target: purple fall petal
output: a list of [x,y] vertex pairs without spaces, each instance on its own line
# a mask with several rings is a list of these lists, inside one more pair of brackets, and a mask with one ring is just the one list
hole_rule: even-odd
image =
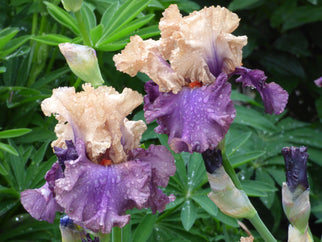
[[42,186],[38,189],[29,189],[21,192],[21,203],[31,216],[38,220],[44,220],[53,223],[55,216],[56,211],[62,211],[62,209],[57,203],[54,197],[54,192],[53,192],[55,180],[62,177],[62,173],[60,165],[58,163],[54,163],[51,169],[47,173],[45,177],[47,182]]
[[277,115],[283,112],[287,103],[288,97],[288,93],[282,88],[277,84],[273,82],[269,83],[265,82],[267,78],[262,70],[255,69],[253,70],[242,67],[237,67],[233,74],[241,75],[235,82],[242,82],[244,86],[255,87],[260,94],[263,100],[265,108],[265,112],[271,114],[275,113]]
[[322,77],[318,78],[318,79],[314,81],[315,85],[319,87],[322,87]]
[[190,152],[203,152],[208,149],[212,149],[216,147],[219,142],[223,139],[234,118],[236,113],[232,102],[230,98],[231,92],[231,86],[227,81],[227,75],[223,73],[219,75],[214,83],[197,88],[192,89],[188,87],[183,87],[181,91],[176,94],[171,92],[165,93],[159,93],[157,85],[150,81],[146,84],[145,89],[148,94],[144,98],[144,103],[145,117],[148,123],[156,119],[159,126],[154,130],[158,133],[164,133],[169,135],[169,144],[172,150],[178,153],[183,151]]
[[113,226],[124,227],[129,221],[131,215],[125,215],[126,209],[131,209],[135,207],[141,209],[152,205],[152,209],[162,211],[170,199],[155,187],[160,184],[167,185],[168,176],[174,174],[175,168],[174,161],[169,151],[164,148],[160,148],[153,146],[147,150],[134,150],[132,156],[133,160],[118,164],[107,166],[98,165],[88,160],[85,154],[85,147],[83,142],[79,140],[76,143],[76,149],[79,155],[78,159],[72,162],[65,163],[66,167],[64,173],[65,177],[57,180],[55,188],[56,200],[64,209],[68,215],[75,223],[80,225],[95,232],[110,233]]
[[308,157],[307,148],[303,146],[299,148],[297,147],[285,147],[282,149],[282,153],[284,157],[286,169],[286,178],[287,184],[290,190],[290,191],[295,192],[294,191],[299,185],[303,187],[305,191],[309,186],[307,178],[307,161]]

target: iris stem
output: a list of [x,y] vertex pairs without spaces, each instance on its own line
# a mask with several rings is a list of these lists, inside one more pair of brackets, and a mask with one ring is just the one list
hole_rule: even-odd
[[111,242],[120,242],[124,241],[122,239],[122,229],[118,227],[113,227],[112,232],[112,238]]
[[277,241],[270,232],[265,225],[259,216],[257,212],[252,218],[249,218],[249,220],[256,229],[257,231],[265,241],[270,242],[275,242]]
[[81,14],[80,10],[74,13],[77,20],[80,31],[81,36],[83,40],[84,45],[91,46],[91,42],[89,38],[89,35]]
[[[231,179],[237,189],[242,190],[243,190],[242,186],[238,178],[234,169],[231,165],[226,154],[225,149],[225,141],[224,139],[221,143],[220,141],[219,148],[220,148],[222,152],[223,166],[225,170]],[[273,242],[277,241],[270,232],[265,225],[259,216],[257,212],[255,208],[254,209],[256,213],[252,218],[248,218],[252,224],[264,240],[268,242]]]

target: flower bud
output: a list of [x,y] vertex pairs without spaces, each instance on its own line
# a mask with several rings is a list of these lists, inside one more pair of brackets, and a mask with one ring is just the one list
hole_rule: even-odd
[[212,150],[208,149],[206,151],[202,153],[202,155],[205,165],[207,172],[211,174],[217,169],[222,166],[222,156],[221,151],[220,149],[216,149]]
[[81,241],[81,240],[84,235],[84,231],[81,230],[74,224],[72,219],[71,219],[66,215],[60,219],[60,223],[59,227],[61,232],[62,238],[62,242],[72,242]]
[[213,201],[222,212],[232,217],[237,218],[252,218],[256,213],[256,211],[249,200],[245,192],[236,188],[230,178],[227,174],[222,166],[218,167],[212,174],[208,173],[207,172],[209,181],[212,191],[208,194],[209,198]]
[[75,12],[79,11],[83,2],[83,0],[62,0],[63,7],[64,7],[66,11],[70,11]]
[[282,199],[283,207],[284,211],[292,226],[302,233],[306,232],[308,228],[308,222],[310,214],[309,187],[307,177],[307,169],[306,165],[308,157],[307,148],[303,146],[299,148],[295,147],[286,147],[282,149],[282,153],[284,157],[286,169],[286,183],[283,183],[282,192]]
[[61,52],[64,56],[70,68],[73,72],[76,75],[84,81],[92,84],[92,86],[96,87],[104,83],[99,67],[97,59],[95,50],[93,48],[86,46],[68,43],[60,43],[59,46]]
[[313,239],[308,230],[307,230],[303,233],[296,228],[294,227],[290,224],[288,230],[288,242],[313,242]]

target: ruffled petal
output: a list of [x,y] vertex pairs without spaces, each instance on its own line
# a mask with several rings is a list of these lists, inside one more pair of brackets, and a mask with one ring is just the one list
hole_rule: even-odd
[[62,209],[57,203],[54,197],[54,186],[55,180],[62,177],[62,171],[60,166],[58,163],[54,163],[51,169],[47,173],[45,177],[47,181],[43,186],[38,189],[29,189],[21,192],[21,203],[31,216],[38,220],[44,220],[48,222],[53,223],[55,216],[56,211],[62,211]]
[[230,98],[231,90],[231,86],[227,81],[227,75],[221,74],[217,79],[215,83],[192,89],[185,86],[178,94],[168,93],[158,93],[157,86],[154,82],[148,82],[145,87],[147,94],[144,98],[145,103],[144,108],[146,121],[149,123],[156,119],[159,126],[154,130],[158,133],[164,133],[169,135],[169,144],[172,150],[178,153],[183,151],[190,152],[203,152],[208,149],[214,149],[217,145],[224,137],[236,114],[233,104]]
[[126,209],[131,209],[135,207],[140,209],[152,206],[153,211],[157,210],[162,211],[170,199],[159,190],[157,190],[156,185],[167,185],[167,180],[169,175],[173,175],[175,171],[174,161],[169,151],[165,147],[152,146],[147,150],[137,149],[129,156],[134,160],[114,165],[106,166],[99,165],[88,160],[86,156],[84,144],[81,140],[76,140],[76,149],[79,156],[77,160],[65,164],[64,178],[58,179],[55,185],[56,200],[64,209],[68,215],[75,223],[80,225],[95,232],[110,233],[113,226],[124,227],[128,222],[131,215],[125,215]]
[[213,7],[205,8],[200,11],[196,11],[185,17],[181,16],[177,5],[171,5],[165,11],[159,25],[161,32],[161,39],[156,41],[151,39],[143,41],[139,36],[131,36],[131,41],[120,54],[115,55],[113,59],[115,62],[117,69],[130,75],[135,76],[139,70],[148,75],[158,86],[160,92],[168,92],[172,91],[175,94],[179,92],[181,88],[191,82],[198,81],[207,84],[214,82],[221,72],[228,74],[234,70],[236,66],[241,66],[242,52],[242,48],[247,44],[247,36],[241,36],[237,37],[231,34],[238,26],[239,22],[238,16],[225,8],[217,7]]
[[[239,25],[239,19],[236,14],[223,7],[206,7],[200,11],[196,11],[187,16],[182,18],[178,9],[177,5],[171,5],[165,11],[164,16],[160,22],[161,38],[163,50],[162,55],[169,56],[169,60],[173,69],[181,76],[192,81],[198,81],[207,84],[213,82],[218,75],[223,72],[227,74],[231,73],[236,67],[241,65],[242,55],[242,49],[247,43],[247,36],[236,37],[231,34]],[[175,24],[172,23],[173,19],[177,21]]]
[[[126,153],[123,148],[121,139],[132,139],[132,143],[127,142],[127,149],[138,148],[142,133],[147,129],[143,121],[132,121],[129,131],[128,129],[129,125],[124,125],[126,116],[130,114],[132,110],[142,103],[142,96],[138,93],[126,87],[120,95],[113,87],[101,86],[95,89],[88,84],[82,86],[85,91],[76,93],[73,87],[66,87],[55,89],[52,96],[43,101],[41,106],[44,113],[49,116],[53,113],[58,121],[59,121],[55,129],[58,139],[52,143],[52,146],[61,147],[65,147],[65,140],[74,140],[74,136],[85,141],[87,154],[93,162],[98,162],[102,157],[107,156],[112,159],[115,164],[126,160]],[[126,137],[123,137],[123,133],[126,133]]]
[[277,115],[283,112],[286,106],[288,99],[288,93],[284,89],[274,82],[268,83],[265,82],[267,78],[263,71],[257,69],[253,70],[242,67],[240,67],[235,70],[234,74],[241,75],[235,82],[242,82],[244,86],[255,87],[260,94],[264,102],[265,112],[271,114],[275,113]]
[[120,54],[114,56],[113,59],[118,70],[126,73],[131,76],[135,76],[138,71],[145,73],[159,85],[160,91],[165,92],[171,91],[178,92],[184,84],[185,82],[183,77],[177,74],[165,60],[159,50],[160,41],[149,40],[143,41],[141,37],[137,36],[132,36],[130,39],[131,41]]

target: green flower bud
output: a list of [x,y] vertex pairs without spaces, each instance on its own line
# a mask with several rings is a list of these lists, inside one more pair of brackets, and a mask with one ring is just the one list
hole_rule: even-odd
[[232,217],[237,218],[252,218],[256,213],[256,211],[249,200],[248,197],[244,191],[237,189],[234,185],[232,181],[225,171],[222,166],[215,170],[212,174],[208,173],[207,172],[209,181],[212,191],[208,194],[209,198],[213,201],[222,212]]
[[70,68],[73,72],[76,75],[84,81],[92,84],[92,86],[96,87],[103,84],[104,82],[103,78],[102,78],[97,59],[95,50],[93,48],[86,46],[68,43],[63,43],[58,45],[61,52],[64,56]]
[[83,2],[83,0],[62,0],[63,7],[64,7],[66,11],[70,11],[75,12],[79,11]]
[[310,211],[309,190],[302,191],[304,190],[299,186],[292,192],[289,188],[287,184],[288,183],[283,183],[282,192],[282,198],[283,208],[286,215],[290,222],[295,228],[303,233],[307,230],[310,213]]
[[311,235],[308,230],[307,228],[304,232],[304,233],[300,231],[297,228],[293,227],[290,223],[288,230],[288,241],[291,242],[313,242],[313,239]]

